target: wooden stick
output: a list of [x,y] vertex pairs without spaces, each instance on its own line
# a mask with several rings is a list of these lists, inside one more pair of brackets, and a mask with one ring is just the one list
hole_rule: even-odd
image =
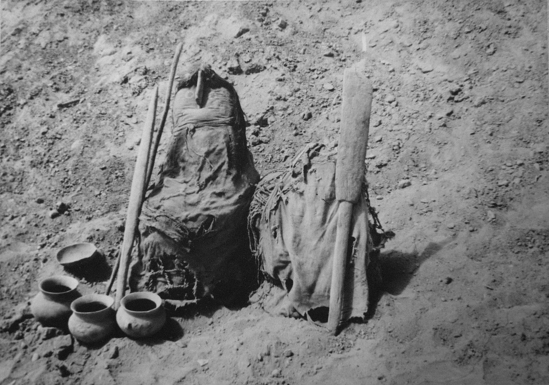
[[135,234],[144,196],[150,149],[155,119],[158,94],[158,86],[156,86],[153,92],[152,98],[150,102],[146,121],[143,130],[141,142],[134,171],[127,214],[120,264],[118,271],[116,296],[115,301],[115,309],[117,309],[125,293],[127,278]]
[[156,157],[156,156],[161,139],[163,131],[167,118],[171,99],[171,95],[177,67],[182,49],[183,46],[181,42],[176,48],[176,51],[172,63],[168,87],[166,93],[166,100],[160,124],[155,140],[154,144],[151,150],[150,159],[147,170],[146,177],[145,190],[148,187],[151,179]]
[[335,181],[336,187],[336,198],[339,202],[337,229],[330,292],[330,303],[328,325],[331,332],[335,335],[344,320],[345,290],[346,273],[348,261],[348,249],[351,232],[353,205],[359,201],[362,191],[365,173],[365,160],[368,137],[369,124],[372,96],[372,86],[365,77],[350,69],[346,69],[344,74],[342,116]]
[[202,69],[199,69],[198,72],[197,77],[197,81],[195,93],[195,100],[199,107],[202,107],[202,102],[204,87],[204,74]]
[[[172,64],[168,88],[166,95],[166,105],[165,105],[159,130],[154,144],[148,156],[147,171],[147,179],[144,188],[143,194],[145,194],[151,178],[155,162],[156,155],[161,138],[164,126],[167,119],[168,111],[171,97],[171,93],[175,76],[175,73],[181,52],[182,48],[182,44],[179,44],[176,49],[176,53]],[[122,251],[121,249],[117,254],[117,259],[106,290],[106,295],[109,295],[119,268]],[[135,231],[134,236],[135,238]]]
[[120,258],[121,252],[120,250],[117,252],[115,264],[112,271],[105,293],[105,295],[109,295],[111,290],[118,271],[120,263]]

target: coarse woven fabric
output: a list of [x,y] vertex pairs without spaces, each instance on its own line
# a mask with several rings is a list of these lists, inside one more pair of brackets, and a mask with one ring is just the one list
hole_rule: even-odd
[[246,219],[255,186],[260,179],[246,145],[244,117],[235,89],[208,67],[203,65],[204,81],[204,91],[202,105],[198,106],[195,96],[198,70],[193,72],[179,87],[173,103],[173,115],[175,123],[170,145],[156,183],[152,187],[144,203],[140,217],[141,257],[133,271],[132,285],[137,288],[158,292],[165,298],[186,299],[197,299],[213,291],[218,283],[243,280],[242,271],[246,262],[239,251],[247,246]]
[[[296,156],[289,170],[270,174],[261,180],[257,187],[251,206],[248,224],[252,251],[258,260],[261,271],[281,284],[288,294],[279,309],[266,309],[289,315],[295,310],[302,315],[315,308],[328,307],[337,225],[337,213],[338,203],[335,198],[335,154],[328,154],[322,145],[313,144],[308,146]],[[362,196],[358,203],[354,205],[349,250],[349,264],[346,272],[345,291],[344,318],[363,317],[368,309],[368,297],[369,291],[367,279],[368,256],[373,247],[369,232],[368,205]]]

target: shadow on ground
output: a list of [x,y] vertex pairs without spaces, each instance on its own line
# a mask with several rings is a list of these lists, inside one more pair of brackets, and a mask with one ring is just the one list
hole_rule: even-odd
[[64,269],[69,273],[81,279],[85,279],[88,283],[95,283],[107,281],[109,279],[112,272],[112,268],[107,261],[104,255],[102,254],[99,256],[94,258],[89,262],[85,264],[74,266],[65,266]]
[[181,339],[184,335],[184,331],[182,327],[178,321],[172,318],[168,318],[164,326],[158,333],[151,337],[141,339],[136,341],[140,345],[145,345],[149,346],[162,345],[166,341],[170,341],[175,342]]
[[373,265],[368,272],[368,280],[371,284],[370,297],[370,306],[365,318],[365,322],[374,316],[377,309],[377,305],[384,294],[398,295],[402,293],[409,284],[418,268],[428,259],[440,251],[447,242],[441,243],[430,242],[421,254],[416,252],[408,253],[395,250],[380,253],[377,257],[372,259],[374,261]]
[[380,257],[381,283],[381,289],[386,293],[393,295],[398,295],[402,293],[409,284],[415,273],[422,263],[442,249],[443,245],[432,242],[430,242],[421,254],[415,253],[408,253],[392,250],[386,253],[381,253]]

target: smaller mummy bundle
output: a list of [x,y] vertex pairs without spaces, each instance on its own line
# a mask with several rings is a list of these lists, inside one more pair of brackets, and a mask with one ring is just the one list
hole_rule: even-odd
[[[256,257],[261,271],[284,288],[286,293],[282,303],[276,303],[277,309],[266,309],[291,315],[295,311],[303,316],[312,309],[329,306],[331,278],[337,227],[337,212],[338,204],[335,194],[335,153],[329,154],[322,145],[309,145],[299,153],[287,171],[270,174],[261,180],[256,189],[250,209],[248,228],[252,251]],[[367,272],[373,248],[372,235],[378,235],[368,221],[369,206],[363,195],[358,203],[354,205],[349,250],[350,269],[347,273],[345,309],[346,318],[364,316],[368,309],[369,291]]]

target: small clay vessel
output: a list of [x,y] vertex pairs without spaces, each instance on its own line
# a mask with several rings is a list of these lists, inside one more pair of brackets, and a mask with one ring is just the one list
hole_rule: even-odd
[[166,315],[161,298],[156,294],[149,292],[137,292],[126,295],[121,301],[116,316],[117,324],[123,332],[130,337],[138,339],[151,336],[158,332],[164,325],[166,321]]
[[54,276],[40,281],[39,288],[40,292],[35,296],[31,302],[31,311],[35,319],[44,326],[53,327],[66,328],[68,320],[72,313],[70,306],[73,301],[81,295],[77,292],[78,281],[72,277],[64,276]]
[[115,300],[109,296],[98,294],[89,294],[81,297],[72,302],[71,306],[72,314],[69,319],[68,324],[69,331],[75,338],[81,342],[89,344],[99,342],[104,340],[114,332],[116,328],[115,312],[112,306]]
[[101,254],[94,244],[88,243],[80,243],[67,246],[59,250],[57,254],[57,258],[58,262],[66,268],[73,268],[81,266],[85,266],[91,262],[95,261]]

